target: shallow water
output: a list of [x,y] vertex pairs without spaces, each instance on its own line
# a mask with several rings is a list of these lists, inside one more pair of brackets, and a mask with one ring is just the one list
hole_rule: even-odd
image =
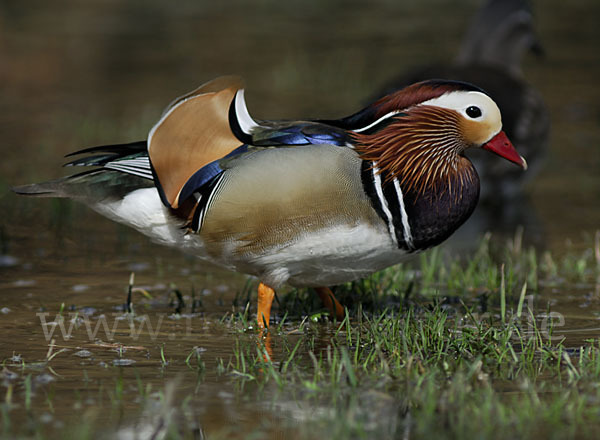
[[[0,165],[0,360],[21,379],[31,373],[34,391],[47,397],[35,397],[31,404],[52,433],[113,398],[122,377],[124,400],[97,417],[110,419],[110,429],[129,429],[140,407],[137,378],[154,393],[173,381],[177,396],[196,386],[193,417],[206,433],[231,430],[240,437],[261,422],[257,417],[265,411],[272,415],[274,435],[294,435],[294,425],[323,408],[298,408],[292,399],[276,399],[274,390],[262,405],[255,397],[259,391],[251,387],[240,392],[229,378],[216,374],[218,359],[231,357],[234,336],[219,320],[232,306],[232,300],[245,286],[245,277],[208,267],[190,257],[148,243],[145,238],[70,202],[19,198],[8,191],[9,186],[62,176],[62,156],[81,147],[142,139],[169,100],[220,74],[238,73],[246,78],[249,110],[259,118],[338,117],[354,111],[386,81],[416,65],[446,59],[455,52],[467,23],[479,3],[433,0],[425,3],[401,2],[260,2],[250,7],[239,1],[225,7],[206,2],[179,2],[177,8],[157,1],[60,2],[4,2],[0,7],[0,149],[3,159]],[[599,2],[578,0],[566,3],[556,0],[535,3],[539,35],[546,49],[546,58],[525,57],[524,74],[542,93],[552,117],[551,147],[544,168],[527,189],[528,201],[511,207],[522,214],[513,222],[498,224],[496,214],[481,210],[449,243],[450,248],[470,250],[484,231],[512,235],[518,223],[525,223],[525,240],[558,255],[590,245],[594,231],[600,227],[600,99]],[[536,310],[550,309],[564,315],[564,324],[555,330],[573,347],[600,334],[600,294],[598,283],[581,284],[567,283],[543,287],[535,300]],[[83,320],[70,339],[46,337],[40,318],[53,320],[64,302],[63,316],[81,318],[87,311],[94,326],[104,314],[108,326],[119,324],[114,340],[131,348],[119,351],[102,331],[91,337]],[[120,321],[130,273],[136,272],[136,285],[152,293],[152,301],[135,292],[136,313],[148,316],[152,325],[133,338],[125,319]],[[175,319],[167,297],[175,284],[188,298],[193,290],[202,303],[194,318]],[[52,361],[53,374],[29,366],[46,358],[50,339],[56,339],[55,352],[65,347]],[[206,367],[201,375],[183,362],[194,347],[200,347]],[[11,423],[31,423],[23,411],[12,412]],[[162,366],[160,350],[164,344],[164,356],[170,365]]]

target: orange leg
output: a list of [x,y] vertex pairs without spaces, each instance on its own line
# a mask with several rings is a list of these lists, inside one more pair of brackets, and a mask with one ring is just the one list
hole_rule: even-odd
[[315,289],[324,305],[330,312],[332,316],[335,316],[337,320],[342,321],[344,317],[344,309],[335,297],[332,291],[327,287],[320,287]]
[[269,324],[271,308],[275,293],[273,289],[266,285],[260,282],[258,289],[258,302],[257,319],[259,328],[269,327]]

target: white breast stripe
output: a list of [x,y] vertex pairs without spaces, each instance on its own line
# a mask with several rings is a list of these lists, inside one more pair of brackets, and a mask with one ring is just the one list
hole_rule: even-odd
[[362,128],[351,130],[357,133],[359,133],[367,130],[378,124],[384,120],[389,118],[401,112],[397,110],[389,113],[381,117],[374,122]]
[[389,233],[395,246],[398,246],[398,244],[394,226],[393,223],[393,218],[388,206],[387,201],[384,196],[382,186],[381,178],[378,172],[379,171],[374,162],[373,165],[372,170],[374,181],[374,186],[381,205],[383,211],[386,217],[388,226]]
[[394,185],[398,198],[401,214],[401,218],[403,227],[404,237],[406,244],[410,250],[414,250],[414,248],[411,230],[408,220],[408,216],[405,207],[402,190],[398,181],[395,177],[393,180]]

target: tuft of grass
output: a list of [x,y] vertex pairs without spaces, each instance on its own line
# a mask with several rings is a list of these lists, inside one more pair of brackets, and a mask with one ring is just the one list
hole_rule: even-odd
[[160,349],[161,367],[164,368],[169,365],[169,362],[166,360],[164,352],[164,344],[161,344]]
[[[600,378],[600,340],[591,339],[581,347],[568,347],[563,338],[556,338],[551,310],[535,310],[534,298],[538,296],[540,285],[567,285],[572,280],[594,280],[599,274],[596,265],[596,241],[592,250],[557,258],[523,247],[522,235],[518,235],[503,249],[494,249],[488,235],[471,258],[452,258],[435,249],[421,256],[417,264],[390,268],[364,280],[338,287],[334,293],[347,306],[346,317],[339,326],[321,319],[320,305],[309,290],[292,290],[280,298],[287,324],[275,327],[272,341],[281,347],[279,352],[265,356],[266,347],[256,349],[253,332],[238,331],[233,356],[221,366],[236,381],[256,383],[261,389],[271,383],[283,392],[329,407],[329,413],[303,434],[313,436],[317,431],[334,438],[407,435],[426,438],[467,437],[494,438],[544,436],[549,437],[589,437],[600,431],[597,382]],[[382,423],[371,423],[372,404],[367,397],[373,392],[395,407],[393,414],[377,412],[377,418],[387,417],[394,429],[384,432]],[[236,318],[232,313],[225,322],[237,329],[249,329],[247,307]],[[328,335],[322,344],[324,329]]]
[[[499,434],[514,436],[549,435],[556,431],[563,435],[587,435],[600,427],[596,420],[598,407],[590,397],[597,394],[597,387],[585,398],[579,391],[600,379],[600,343],[596,341],[576,351],[549,340],[529,308],[529,320],[523,321],[518,314],[507,311],[505,322],[499,317],[480,320],[467,308],[461,313],[450,311],[438,303],[431,308],[410,306],[402,315],[387,312],[363,317],[362,326],[354,322],[349,331],[337,331],[324,347],[315,346],[313,334],[321,324],[311,324],[295,343],[289,344],[285,333],[278,336],[284,340],[284,352],[279,355],[279,368],[265,356],[264,348],[252,348],[251,335],[239,335],[232,360],[225,367],[234,380],[251,381],[263,386],[271,382],[283,392],[318,402],[333,410],[333,416],[317,424],[328,435],[338,430],[348,405],[360,416],[345,434],[359,437],[382,433],[367,423],[369,404],[353,401],[353,397],[378,393],[403,409],[394,415],[395,435],[408,428],[418,437],[452,437],[466,435],[497,439]],[[571,427],[576,421],[581,422],[576,430]]]

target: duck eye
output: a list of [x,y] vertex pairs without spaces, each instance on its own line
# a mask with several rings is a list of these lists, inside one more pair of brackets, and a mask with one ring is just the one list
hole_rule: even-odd
[[471,106],[466,109],[466,114],[470,117],[475,119],[476,118],[480,117],[482,114],[481,110],[479,107],[475,106]]

